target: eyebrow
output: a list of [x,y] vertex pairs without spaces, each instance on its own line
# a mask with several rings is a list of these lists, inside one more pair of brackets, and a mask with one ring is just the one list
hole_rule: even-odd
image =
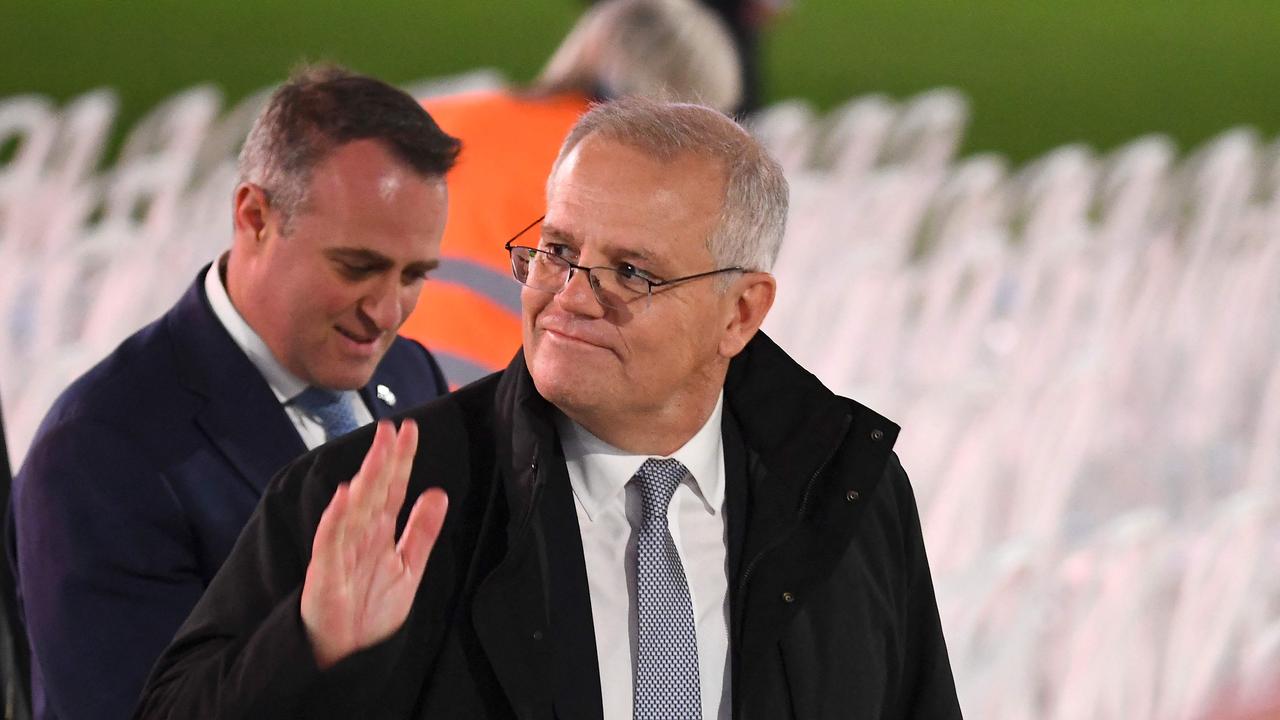
[[[326,250],[325,255],[332,259],[370,266],[376,269],[386,269],[394,266],[394,261],[385,255],[369,249],[361,248],[340,247]],[[439,259],[430,259],[408,263],[405,268],[408,271],[416,274],[429,272],[439,267],[440,263]]]
[[[621,248],[612,245],[607,241],[603,242],[605,254],[611,256],[615,259],[635,259],[651,265],[660,264],[657,258],[651,253],[643,249]],[[550,239],[579,249],[582,243],[572,233],[544,222],[542,226],[542,234]]]

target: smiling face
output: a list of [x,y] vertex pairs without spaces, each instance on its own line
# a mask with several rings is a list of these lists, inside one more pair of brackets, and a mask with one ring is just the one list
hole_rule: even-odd
[[284,233],[279,213],[271,209],[261,189],[248,183],[238,188],[235,200],[236,239],[228,265],[227,284],[233,304],[287,370],[309,384],[330,389],[355,389],[367,384],[398,330],[415,306],[427,272],[437,266],[447,207],[447,193],[443,177],[423,178],[400,163],[376,141],[360,140],[340,146],[314,167],[304,205],[293,214]]
[[[625,449],[641,447],[620,428],[672,429],[674,436],[692,435],[710,413],[722,385],[729,358],[742,348],[732,335],[740,292],[739,279],[725,292],[718,291],[716,278],[705,278],[655,290],[647,308],[605,308],[594,297],[584,272],[577,272],[564,290],[553,294],[524,287],[522,293],[525,359],[539,393],[597,436]],[[688,154],[663,162],[620,142],[589,135],[565,158],[550,181],[540,246],[583,266],[633,267],[661,280],[716,269],[707,241],[718,221],[724,184],[724,173],[718,162]]]

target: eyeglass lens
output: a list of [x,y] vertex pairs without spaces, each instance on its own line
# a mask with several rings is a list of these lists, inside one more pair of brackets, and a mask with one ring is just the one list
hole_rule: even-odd
[[[565,287],[569,279],[570,266],[567,260],[551,253],[524,247],[513,247],[511,252],[513,272],[517,280],[531,288],[555,294]],[[633,275],[626,275],[609,268],[594,268],[588,271],[589,282],[597,299],[604,305],[615,308],[621,308],[638,298],[648,295],[648,285],[643,279]]]

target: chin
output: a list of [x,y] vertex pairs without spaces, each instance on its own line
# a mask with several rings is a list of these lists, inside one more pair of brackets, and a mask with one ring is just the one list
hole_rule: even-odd
[[547,369],[535,370],[531,367],[531,375],[539,394],[550,403],[564,410],[589,407],[593,403],[593,399],[598,399],[599,395],[595,390],[593,383],[583,383],[582,372],[564,372],[563,366],[549,371]]
[[335,390],[357,390],[367,385],[372,378],[373,372],[377,365],[366,367],[362,365],[361,367],[331,369],[323,374],[317,375],[317,379],[321,386]]

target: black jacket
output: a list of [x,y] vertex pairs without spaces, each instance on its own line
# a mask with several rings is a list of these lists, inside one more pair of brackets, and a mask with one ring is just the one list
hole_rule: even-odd
[[[299,598],[315,527],[336,486],[354,474],[372,440],[365,430],[306,455],[276,477],[225,566],[153,671],[137,715],[148,718],[243,717],[541,718],[599,717],[600,695],[591,613],[578,529],[551,406],[536,393],[520,354],[506,370],[413,411],[421,437],[401,525],[414,498],[427,486],[440,485],[450,494],[448,516],[407,622],[397,634],[321,673],[315,666],[299,615]],[[731,364],[725,387],[725,438],[734,716],[744,718],[958,718],[960,714],[911,490],[892,449],[898,428],[859,404],[834,395],[760,333]]]

